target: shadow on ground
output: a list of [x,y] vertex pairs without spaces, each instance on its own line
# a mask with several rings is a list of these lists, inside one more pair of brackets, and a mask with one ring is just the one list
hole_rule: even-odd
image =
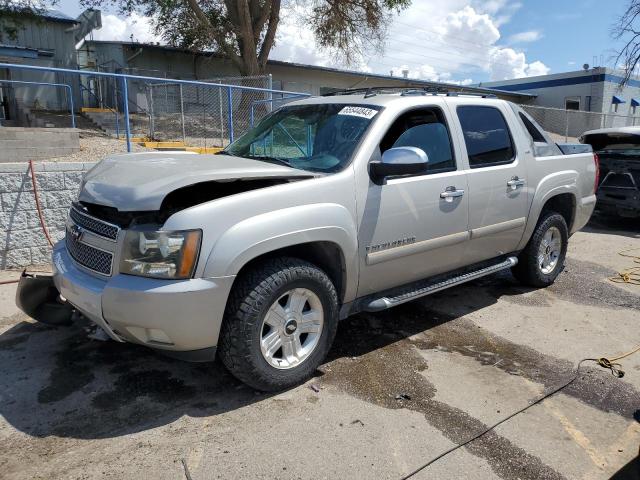
[[[87,439],[116,437],[168,424],[185,415],[196,417],[212,416],[268,399],[269,395],[253,391],[233,378],[219,363],[193,364],[167,358],[141,346],[93,340],[87,337],[88,323],[58,328],[30,322],[26,318],[0,335],[0,413],[15,429],[35,437],[55,436]],[[523,347],[491,335],[464,317],[468,313],[482,309],[504,297],[517,301],[544,301],[544,292],[533,292],[518,285],[509,273],[491,277],[377,314],[360,314],[340,323],[335,343],[321,372],[342,361],[360,359],[363,368],[376,368],[375,355],[391,355],[391,363],[399,341],[401,349],[445,349],[472,356],[482,364],[495,364],[495,358],[483,358],[488,350],[503,358],[499,367],[510,374],[521,375],[551,388],[571,374],[573,366],[568,362],[544,356],[527,347]],[[638,297],[601,281],[581,298],[580,281],[585,264],[573,262],[552,288],[557,295],[577,296],[577,301],[589,302],[604,298],[614,307],[639,307]],[[569,393],[598,408],[609,409],[630,418],[640,403],[640,398],[632,388],[623,391],[618,401],[605,394],[613,380],[585,374]],[[447,314],[432,308],[434,302],[446,305]],[[422,341],[411,339],[416,333],[426,332]],[[359,381],[344,372],[344,382]],[[365,398],[368,385],[360,385]]]
[[599,233],[613,234],[633,238],[640,238],[640,221],[636,218],[625,218],[601,214],[603,213],[596,212],[592,217],[587,225],[582,230],[583,232],[600,234]]

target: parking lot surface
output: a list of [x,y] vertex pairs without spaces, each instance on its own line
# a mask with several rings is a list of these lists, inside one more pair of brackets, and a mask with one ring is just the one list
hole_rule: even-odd
[[[633,221],[610,222],[597,218],[571,238],[566,268],[552,287],[537,291],[519,286],[509,273],[494,275],[378,314],[361,314],[341,322],[333,350],[315,378],[297,388],[278,394],[257,393],[232,378],[220,364],[190,364],[166,358],[142,347],[89,338],[90,324],[55,328],[33,322],[13,307],[14,286],[0,286],[0,473],[1,479],[186,478],[185,465],[194,480],[224,478],[367,478],[397,479],[570,379],[578,360],[625,352],[640,344],[640,287],[612,283],[606,279],[633,262],[617,252],[640,246],[640,227]],[[622,360],[626,374],[621,380],[592,363],[586,364],[575,382],[560,393],[531,408],[416,474],[414,478],[525,479],[575,479],[638,478],[638,451],[640,443],[640,353]],[[16,274],[3,271],[0,281]]]

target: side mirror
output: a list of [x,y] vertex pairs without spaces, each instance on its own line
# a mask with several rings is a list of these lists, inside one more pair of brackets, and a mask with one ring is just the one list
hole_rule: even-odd
[[426,172],[428,163],[428,156],[421,148],[406,146],[408,147],[397,147],[387,150],[383,153],[381,161],[370,162],[370,175],[373,181],[378,184],[383,183],[385,177],[418,174]]

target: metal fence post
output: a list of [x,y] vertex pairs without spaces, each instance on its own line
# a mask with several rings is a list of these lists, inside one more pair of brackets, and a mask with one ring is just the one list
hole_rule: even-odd
[[268,98],[270,101],[269,106],[270,104],[270,112],[273,111],[273,94],[271,90],[273,90],[273,79],[272,74],[268,74],[268,89],[270,90],[268,94]]
[[126,140],[127,148],[127,152],[131,152],[131,135],[129,117],[128,92],[127,77],[121,77],[122,79],[123,100],[123,104],[125,127]]
[[73,94],[72,89],[70,85],[67,85],[69,107],[71,115],[71,122],[72,128],[76,127],[74,111],[74,107]]
[[153,86],[148,86],[149,92],[149,101],[150,123],[149,127],[150,131],[150,138],[153,139],[155,138],[155,110],[154,106],[155,106],[153,94]]
[[118,110],[118,105],[117,84],[117,79],[114,83],[114,100],[115,118],[116,138],[119,139],[120,137],[119,120]]
[[183,92],[183,88],[182,84],[179,84],[180,105],[180,109],[182,126],[182,133],[183,143],[187,142],[186,141],[185,119],[184,112]]
[[[224,148],[224,124],[223,117],[222,96],[222,90],[220,87],[218,90],[219,109],[220,125],[220,146]],[[219,84],[222,81],[218,81]]]
[[234,140],[233,116],[233,107],[232,88],[229,86],[227,89],[228,109],[229,137],[229,141],[231,144]]

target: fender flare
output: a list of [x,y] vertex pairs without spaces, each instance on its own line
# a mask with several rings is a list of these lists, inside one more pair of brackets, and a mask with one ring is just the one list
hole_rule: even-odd
[[356,292],[358,269],[357,240],[357,229],[354,220],[346,208],[338,204],[322,203],[276,210],[247,218],[235,224],[220,236],[211,250],[205,266],[205,277],[235,276],[250,261],[264,254],[283,248],[313,242],[331,242],[341,249],[345,263],[345,300]]
[[576,202],[579,196],[577,183],[578,177],[578,172],[574,170],[566,170],[547,175],[539,182],[532,199],[526,226],[521,240],[518,246],[518,251],[525,248],[538,222],[539,218],[546,203],[552,198],[561,194],[571,194]]

